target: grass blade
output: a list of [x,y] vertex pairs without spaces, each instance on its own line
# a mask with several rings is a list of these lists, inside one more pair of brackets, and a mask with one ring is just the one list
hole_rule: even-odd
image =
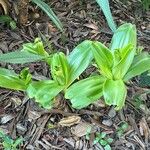
[[53,11],[46,3],[41,0],[32,0],[32,2],[39,6],[50,18],[54,23],[60,31],[63,31],[63,27],[62,24],[58,18]]
[[116,24],[114,22],[111,12],[109,5],[109,1],[107,0],[96,0],[96,1],[99,5],[103,12],[105,16],[109,26],[112,31],[115,32],[116,28]]

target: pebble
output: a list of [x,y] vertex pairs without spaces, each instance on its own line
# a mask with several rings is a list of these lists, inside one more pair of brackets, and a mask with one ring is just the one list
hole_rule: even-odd
[[110,125],[111,127],[113,123],[111,119],[107,119],[109,120],[103,120],[102,123],[103,124],[110,127]]
[[108,115],[111,119],[112,118],[116,116],[116,112],[113,106],[109,111]]

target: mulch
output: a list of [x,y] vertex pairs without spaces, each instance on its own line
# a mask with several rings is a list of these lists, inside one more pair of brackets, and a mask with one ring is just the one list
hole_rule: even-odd
[[[58,103],[52,110],[46,110],[42,108],[36,103],[28,98],[25,93],[0,88],[0,128],[14,139],[18,137],[23,137],[24,140],[22,145],[20,146],[20,150],[28,149],[29,150],[99,150],[103,150],[103,148],[99,143],[93,144],[94,137],[96,132],[106,132],[108,137],[113,138],[113,143],[111,144],[112,150],[146,150],[150,149],[150,103],[149,86],[140,86],[139,81],[139,77],[137,77],[128,84],[128,94],[125,107],[121,111],[116,112],[113,107],[109,107],[105,105],[102,99],[82,110],[76,110],[70,107],[70,103],[64,99],[62,93],[57,97]],[[18,27],[14,31],[0,23],[0,53],[5,53],[19,49],[23,43],[29,42],[33,42],[36,37],[41,37],[47,51],[54,52],[62,51],[67,54],[72,51],[72,49],[82,41],[86,39],[97,40],[108,45],[111,39],[112,34],[102,13],[95,1],[85,0],[78,1],[76,0],[53,0],[50,2],[47,0],[47,2],[53,9],[62,22],[64,27],[64,33],[62,33],[56,28],[48,17],[37,7],[33,4],[30,4],[29,9],[30,13],[29,14],[28,23],[24,26]],[[138,46],[143,46],[145,51],[149,52],[150,32],[150,11],[144,11],[139,2],[134,0],[127,2],[116,0],[112,0],[110,4],[113,15],[117,25],[127,22],[133,23],[137,26],[138,40]],[[44,62],[21,65],[16,65],[1,63],[0,66],[15,70],[17,72],[28,66],[35,79],[44,79],[50,77],[48,67]],[[121,137],[117,137],[117,132],[122,122],[128,122],[128,127]],[[16,3],[10,0],[11,7],[9,13],[17,22],[17,17],[15,7]],[[90,126],[93,128],[88,141],[86,138],[86,128]],[[90,66],[83,74],[83,77],[88,76],[93,70]],[[35,14],[40,17],[35,18]]]

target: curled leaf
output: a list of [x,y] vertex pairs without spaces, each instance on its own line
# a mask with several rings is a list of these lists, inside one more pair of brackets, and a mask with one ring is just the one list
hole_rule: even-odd
[[67,59],[64,53],[60,52],[61,53],[57,53],[53,55],[51,62],[51,72],[53,79],[57,82],[59,83],[57,84],[63,85],[67,85],[69,82],[69,68],[70,70],[69,65]]

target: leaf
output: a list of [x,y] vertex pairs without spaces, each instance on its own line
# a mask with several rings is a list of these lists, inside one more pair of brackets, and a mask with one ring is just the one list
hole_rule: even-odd
[[67,58],[70,68],[70,76],[69,81],[70,79],[70,84],[77,78],[78,78],[81,73],[86,69],[92,60],[93,59],[92,48],[93,48],[92,46],[92,42],[87,40],[85,41],[84,41],[76,47],[73,50]]
[[69,127],[73,125],[77,124],[81,121],[81,117],[77,116],[68,116],[70,117],[63,118],[60,120],[58,124],[64,127],[67,126]]
[[139,84],[139,86],[146,87],[146,86],[150,86],[150,75],[149,77],[148,72],[144,72],[144,73],[140,75]]
[[110,145],[113,141],[113,139],[111,138],[107,138],[107,141]]
[[104,148],[104,150],[112,150],[109,144],[107,144]]
[[31,98],[35,98],[36,103],[37,102],[45,108],[49,109],[50,108],[51,108],[53,104],[53,100],[56,95],[62,90],[63,90],[64,87],[59,85],[55,81],[51,80],[42,80],[44,81],[39,81],[33,82],[30,84],[29,85],[27,89],[27,93],[30,99]]
[[10,63],[17,64],[22,64],[27,63],[34,62],[44,59],[45,57],[38,55],[23,51],[14,51],[16,52],[12,52],[4,54],[0,54],[0,62]]
[[107,0],[96,0],[97,4],[98,3],[102,10],[105,16],[109,26],[112,31],[115,32],[116,30],[116,24],[114,22],[111,12],[109,5],[109,1]]
[[116,30],[116,31],[113,36],[111,42],[110,48],[113,52],[116,49],[120,49],[120,50],[126,46],[130,44],[132,44],[135,48],[136,46],[137,39],[136,26],[131,24],[132,23],[126,23],[122,25]]
[[100,136],[101,138],[105,138],[106,137],[106,133],[105,132],[101,132]]
[[29,84],[32,78],[32,76],[29,72],[29,68],[24,68],[21,72],[19,76],[21,80],[22,79],[25,83],[26,85]]
[[93,42],[93,46],[94,48],[92,49],[93,53],[96,63],[97,63],[102,75],[106,76],[106,77],[111,79],[112,77],[111,69],[113,65],[113,56],[110,50],[101,43],[99,42]]
[[19,78],[19,75],[16,74],[12,71],[7,69],[1,68],[0,69],[0,87],[11,89],[15,90],[19,90],[24,91],[27,87],[27,86],[26,82]]
[[124,47],[122,51],[122,53],[120,57],[122,57],[116,66],[113,67],[112,72],[115,80],[116,79],[122,79],[127,72],[132,63],[133,59],[134,59],[135,51],[135,50],[132,45],[127,45],[129,46]]
[[102,90],[103,84],[105,80],[105,78],[101,76],[94,76],[87,78],[78,82],[74,84],[66,90],[65,97],[66,99],[70,99],[72,104],[72,108],[73,107],[77,109],[80,109],[86,107],[90,104],[99,99],[102,95]]
[[144,52],[143,52],[138,55],[136,55],[131,66],[130,67],[127,73],[124,77],[124,81],[127,81],[133,77],[134,77],[141,74],[146,71],[150,70],[150,55],[148,53]]
[[29,43],[23,44],[23,47],[22,51],[24,51],[35,54],[43,56],[48,57],[49,55],[44,48],[44,46],[42,42],[39,38],[36,38],[34,41],[34,43]]
[[120,110],[124,105],[127,92],[125,85],[122,80],[109,80],[108,78],[104,84],[103,90],[104,100],[105,98],[105,103],[108,105],[114,105],[116,106],[116,110]]
[[102,139],[98,142],[103,146],[107,145],[107,141]]
[[13,145],[14,149],[15,148],[23,142],[23,139],[21,138],[17,138],[19,139],[16,139]]
[[96,126],[95,126],[92,124],[86,122],[82,122],[82,121],[77,125],[72,127],[71,129],[71,133],[73,134],[77,137],[81,137],[85,135],[86,135],[86,139],[89,140],[90,136],[91,133],[95,133],[97,130]]
[[[1,15],[0,18],[0,23],[4,23],[10,26],[12,28],[10,29],[15,29],[16,27],[16,23],[10,16],[6,15]],[[0,2],[0,4],[1,4],[1,3]]]
[[57,27],[60,31],[63,31],[63,27],[62,24],[58,18],[53,11],[49,6],[49,5],[44,2],[41,0],[32,0],[32,2],[33,2],[41,8],[49,17]]
[[69,73],[70,75],[69,70],[70,69],[69,66],[66,56],[61,52],[59,53],[57,53],[53,55],[51,62],[51,73],[54,80],[60,85],[67,85],[69,81]]

